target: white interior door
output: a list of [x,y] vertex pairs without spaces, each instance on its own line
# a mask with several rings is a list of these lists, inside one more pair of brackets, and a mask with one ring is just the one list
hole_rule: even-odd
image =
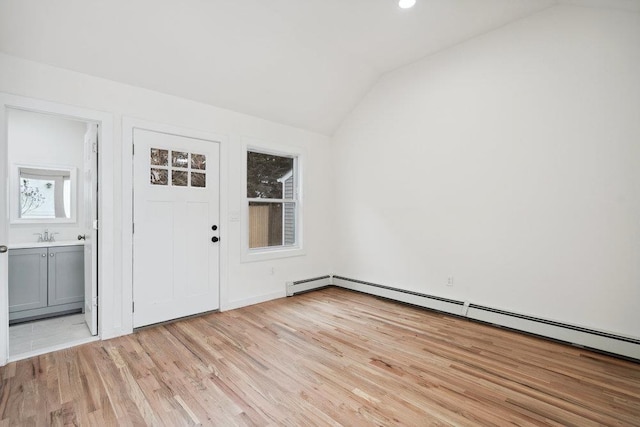
[[85,241],[84,249],[85,297],[85,321],[93,336],[98,334],[98,289],[97,278],[98,236],[97,223],[98,205],[97,201],[98,169],[97,159],[98,153],[98,124],[88,123],[84,144],[84,181],[83,185],[85,206],[85,228],[89,231],[84,235]]
[[219,166],[219,143],[145,130],[135,129],[133,138],[134,146],[134,196],[133,275],[134,327],[138,327],[217,309],[219,308]]

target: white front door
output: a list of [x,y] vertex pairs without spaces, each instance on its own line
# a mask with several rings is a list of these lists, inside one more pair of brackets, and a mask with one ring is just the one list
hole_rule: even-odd
[[98,149],[98,124],[88,123],[84,144],[84,180],[83,184],[85,207],[85,216],[84,221],[87,232],[84,236],[85,240],[84,249],[85,283],[85,321],[92,335],[98,335],[98,301],[97,272],[98,257],[97,250],[97,241],[98,237],[97,220],[98,207],[97,198],[98,178],[97,163]]
[[134,197],[133,274],[134,328],[217,309],[219,308],[219,166],[219,143],[135,128],[133,137],[134,147]]

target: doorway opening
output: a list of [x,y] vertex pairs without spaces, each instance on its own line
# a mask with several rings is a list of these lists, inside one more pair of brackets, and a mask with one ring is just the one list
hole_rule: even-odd
[[8,228],[8,286],[9,360],[16,360],[98,339],[98,148],[99,123],[79,118],[13,108],[6,108],[9,223]]

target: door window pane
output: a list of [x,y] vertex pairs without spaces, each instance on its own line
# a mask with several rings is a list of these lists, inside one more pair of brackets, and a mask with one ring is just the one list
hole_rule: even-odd
[[202,188],[206,187],[206,174],[197,172],[192,172],[191,175],[191,186],[193,187],[197,187]]
[[191,156],[191,168],[197,170],[205,170],[206,168],[206,156],[201,154],[196,154],[192,153]]
[[175,186],[187,186],[188,180],[188,173],[184,171],[182,171],[172,170],[172,185]]
[[151,171],[150,176],[150,180],[151,184],[156,185],[167,185],[168,183],[168,170],[164,169],[162,169],[152,168]]
[[188,167],[188,163],[189,153],[187,152],[176,151],[172,151],[172,166],[175,167],[186,168]]
[[150,161],[151,165],[162,166],[168,166],[168,150],[159,149],[155,148],[151,148]]

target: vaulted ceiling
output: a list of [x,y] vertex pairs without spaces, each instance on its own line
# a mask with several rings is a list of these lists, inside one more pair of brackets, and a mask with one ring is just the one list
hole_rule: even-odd
[[435,52],[553,5],[558,0],[419,0],[413,9],[401,10],[395,0],[23,0],[0,0],[0,51],[20,57],[178,96],[330,135],[379,77],[384,73]]

